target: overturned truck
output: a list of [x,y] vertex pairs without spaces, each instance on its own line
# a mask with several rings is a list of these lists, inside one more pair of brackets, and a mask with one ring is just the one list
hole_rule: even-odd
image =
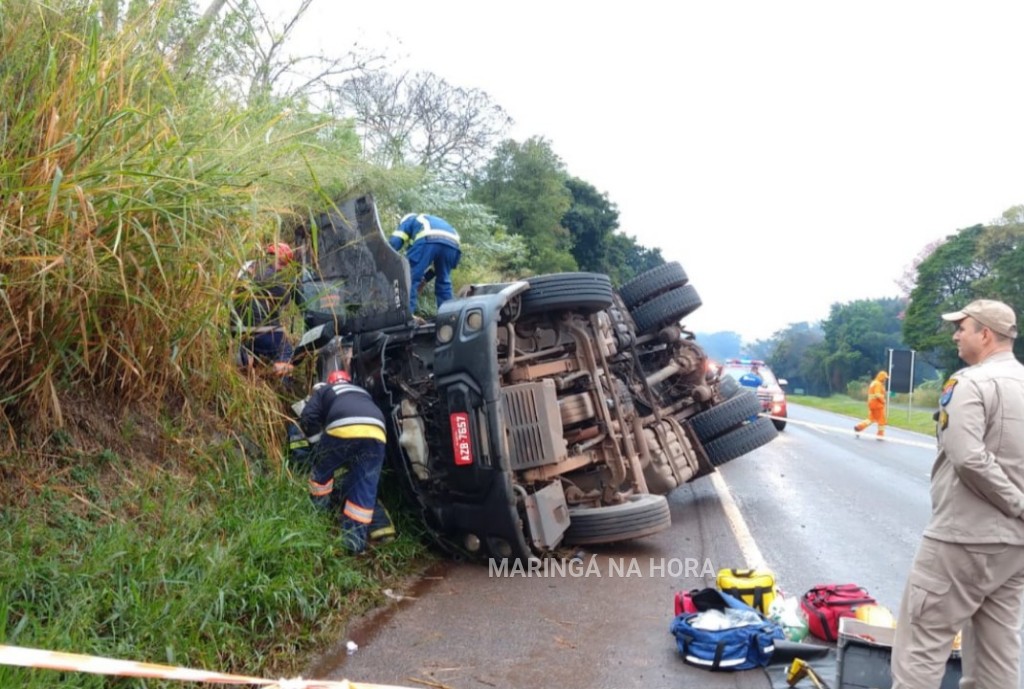
[[343,366],[372,394],[389,420],[388,461],[421,511],[425,526],[448,550],[475,558],[523,558],[550,553],[561,547],[616,542],[664,531],[672,523],[665,494],[772,440],[777,433],[770,419],[759,417],[759,400],[728,377],[709,376],[706,353],[678,323],[702,304],[680,264],[666,262],[614,291],[607,275],[580,272],[543,275],[507,283],[470,286],[440,307],[433,322],[417,325],[408,314],[409,272],[406,260],[387,246],[372,197],[363,195],[319,216],[308,231],[312,252],[300,291],[306,329],[297,354],[315,356],[318,379]]

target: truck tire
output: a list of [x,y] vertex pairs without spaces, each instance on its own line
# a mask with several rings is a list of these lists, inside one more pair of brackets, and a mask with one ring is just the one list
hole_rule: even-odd
[[651,269],[630,280],[619,289],[619,293],[626,307],[632,307],[661,294],[670,289],[683,286],[688,282],[688,277],[679,262],[669,262]]
[[719,391],[723,399],[727,400],[737,395],[742,389],[742,387],[736,379],[728,375],[723,375],[719,381]]
[[713,465],[720,466],[769,442],[777,436],[778,432],[770,419],[761,417],[755,420],[713,440],[704,445],[705,452]]
[[724,434],[729,430],[749,419],[756,416],[761,410],[761,403],[754,394],[748,390],[741,390],[728,400],[695,415],[690,420],[693,429],[703,444]]
[[677,322],[684,317],[692,313],[703,304],[693,285],[685,285],[666,292],[642,304],[631,311],[638,332],[643,334],[656,331],[666,326]]
[[574,507],[569,509],[570,523],[564,537],[564,543],[572,545],[583,545],[615,542],[637,538],[657,533],[670,527],[671,519],[668,503],[664,496],[651,494],[632,495],[626,502],[617,505],[594,507]]
[[594,273],[575,272],[552,274],[532,277],[527,279],[530,289],[523,293],[521,299],[523,315],[532,315],[555,311],[574,311],[586,314],[594,313],[607,308],[613,304],[613,293],[610,280],[607,275]]

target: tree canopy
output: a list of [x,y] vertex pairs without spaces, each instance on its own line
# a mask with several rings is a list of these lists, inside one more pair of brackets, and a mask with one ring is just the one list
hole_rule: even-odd
[[459,187],[464,186],[483,164],[501,136],[511,124],[511,118],[483,90],[459,87],[430,72],[405,73],[396,75],[381,71],[371,71],[349,78],[336,92],[340,114],[351,113],[364,139],[365,155],[375,163],[388,167],[407,165],[421,167],[436,178]]
[[577,270],[576,261],[571,252],[572,240],[570,233],[562,224],[562,219],[572,206],[572,195],[567,185],[568,176],[565,166],[546,140],[536,137],[521,143],[509,139],[503,142],[471,187],[470,198],[491,207],[511,233],[525,238],[530,254],[530,262],[538,274]]
[[[1019,305],[1024,303],[1024,225],[1021,221],[1021,207],[1017,206],[1005,212],[1001,221],[990,226],[978,225],[963,229],[950,236],[919,264],[915,286],[912,292],[903,327],[903,334],[908,346],[914,348],[931,364],[948,373],[962,366],[951,338],[951,328],[941,320],[941,314],[957,310],[976,298],[989,298],[1004,301],[1019,311]],[[1015,351],[1020,357],[1024,352],[1019,339],[1015,344]]]

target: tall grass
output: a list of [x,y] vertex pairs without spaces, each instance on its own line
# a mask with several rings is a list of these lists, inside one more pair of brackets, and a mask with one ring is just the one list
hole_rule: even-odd
[[[114,22],[100,10],[118,2],[3,0],[0,6],[0,376],[0,638],[9,643],[261,674],[299,661],[344,615],[373,601],[378,576],[407,567],[423,550],[408,539],[366,560],[354,561],[339,552],[331,519],[312,513],[302,484],[280,460],[284,409],[272,388],[240,376],[233,363],[227,311],[237,269],[260,244],[287,237],[289,223],[367,178],[347,127],[304,112],[300,105],[272,102],[252,109],[193,68],[181,70],[172,38],[189,16],[184,0],[129,3],[133,14]],[[0,686],[50,687],[55,675],[0,667]],[[74,676],[74,686],[109,686],[101,677]]]
[[285,232],[291,208],[323,201],[326,188],[352,183],[359,169],[345,163],[344,139],[320,137],[316,119],[290,114],[282,104],[256,111],[224,98],[213,83],[178,75],[164,35],[178,3],[159,2],[112,34],[102,25],[96,3],[9,0],[0,7],[0,140],[5,154],[0,159],[0,308],[5,326],[0,332],[0,400],[11,437],[16,421],[32,420],[31,426],[45,432],[62,425],[67,390],[84,387],[115,405],[172,398],[189,405],[199,401],[231,406],[220,393],[234,384],[222,328],[226,325],[225,299],[239,265],[256,246]]

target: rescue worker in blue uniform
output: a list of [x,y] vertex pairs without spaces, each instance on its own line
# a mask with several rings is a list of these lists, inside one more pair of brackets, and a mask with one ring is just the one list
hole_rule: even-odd
[[[300,425],[304,433],[314,439],[319,435],[319,445],[309,482],[310,497],[314,504],[325,509],[330,509],[335,473],[344,466],[347,470],[342,480],[341,493],[343,501],[340,519],[343,545],[350,553],[357,554],[365,549],[374,517],[378,484],[385,456],[386,431],[384,416],[367,391],[352,383],[347,371],[339,370],[329,374],[326,384],[317,384],[301,412]],[[392,527],[389,535],[395,534]]]
[[739,378],[738,381],[742,386],[753,388],[760,388],[763,384],[763,379],[760,374],[759,366],[754,363],[749,371]]
[[239,282],[234,299],[235,322],[242,335],[239,361],[244,369],[251,370],[258,361],[272,365],[275,375],[283,378],[292,372],[293,347],[286,329],[282,323],[282,310],[292,301],[295,291],[295,274],[286,270],[294,259],[294,252],[287,243],[274,243],[266,247],[266,259],[248,261],[238,273]]
[[427,282],[434,279],[436,303],[438,307],[453,296],[451,278],[451,273],[457,266],[461,257],[460,238],[454,227],[440,217],[424,214],[408,214],[402,218],[389,240],[391,247],[398,252],[408,245],[406,256],[410,266],[411,287],[410,292],[410,316],[415,314],[419,289]]

